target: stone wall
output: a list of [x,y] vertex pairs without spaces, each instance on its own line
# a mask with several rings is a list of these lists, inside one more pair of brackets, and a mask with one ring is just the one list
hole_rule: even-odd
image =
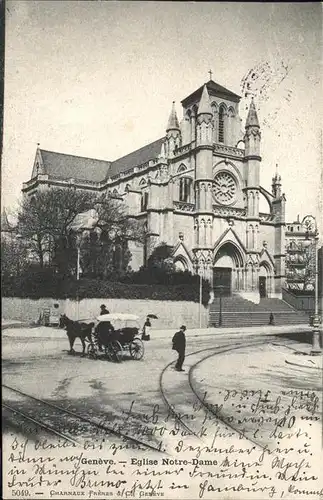
[[[137,300],[115,299],[106,299],[102,298],[81,300],[80,302],[69,300],[40,299],[38,300],[4,297],[2,300],[2,318],[8,320],[17,320],[29,322],[37,321],[42,309],[53,307],[54,303],[58,303],[60,312],[65,314],[72,319],[83,319],[85,320],[95,318],[99,313],[101,304],[105,304],[108,310],[112,313],[118,312],[135,314],[139,316],[139,322],[143,324],[147,314],[151,313],[158,316],[158,320],[153,320],[152,325],[153,329],[170,329],[179,328],[183,323],[189,328],[199,328],[199,304],[193,302],[177,301]],[[202,306],[202,328],[207,327],[208,321],[208,308]]]

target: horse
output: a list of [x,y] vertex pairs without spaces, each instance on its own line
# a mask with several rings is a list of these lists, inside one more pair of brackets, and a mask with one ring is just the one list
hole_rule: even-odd
[[80,338],[83,347],[82,356],[86,355],[85,354],[85,349],[86,345],[85,342],[86,338],[92,344],[92,329],[95,323],[89,323],[89,324],[72,320],[64,314],[60,316],[59,325],[60,328],[65,328],[69,341],[70,345],[70,349],[69,354],[74,354],[75,350],[73,349],[74,343],[76,338]]

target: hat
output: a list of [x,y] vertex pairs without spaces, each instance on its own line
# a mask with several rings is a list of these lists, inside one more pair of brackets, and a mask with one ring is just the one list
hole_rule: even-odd
[[186,326],[184,325],[183,325],[179,328],[182,329],[186,330]]
[[102,304],[100,307],[102,310],[102,308],[106,308],[106,305]]

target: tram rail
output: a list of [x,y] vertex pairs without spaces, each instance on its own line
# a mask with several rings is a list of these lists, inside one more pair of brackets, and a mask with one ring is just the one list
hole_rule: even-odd
[[[111,426],[99,422],[73,411],[63,408],[56,404],[28,394],[16,388],[11,387],[2,383],[2,388],[17,394],[26,400],[37,402],[35,409],[38,414],[44,412],[43,416],[48,421],[58,421],[62,416],[66,419],[64,423],[65,427],[64,432],[59,429],[50,423],[44,421],[44,419],[34,415],[25,413],[4,401],[3,406],[9,410],[18,414],[22,417],[45,429],[55,435],[73,441],[79,445],[80,443],[74,439],[75,430],[81,423],[84,427],[80,431],[87,431],[87,434],[93,437],[93,430],[98,437],[98,430],[103,431],[105,437],[107,433],[125,441],[131,442],[145,449],[150,449],[154,451],[162,452],[158,447],[115,429]],[[69,426],[69,430],[65,429]]]

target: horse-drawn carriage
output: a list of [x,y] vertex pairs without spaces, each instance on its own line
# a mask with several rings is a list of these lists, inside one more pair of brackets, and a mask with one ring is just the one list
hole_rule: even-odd
[[[142,359],[144,352],[144,345],[139,336],[139,331],[138,316],[131,314],[120,314],[110,314],[102,315],[97,318],[96,324],[92,322],[88,324],[70,320],[65,315],[61,316],[60,326],[65,327],[70,343],[70,353],[74,353],[73,345],[76,337],[80,338],[83,346],[83,355],[85,355],[85,348],[89,358],[94,359],[98,359],[101,350],[109,360],[121,362],[127,352],[132,359],[138,360]],[[88,342],[87,349],[85,342]]]
[[127,352],[132,359],[138,360],[142,359],[144,352],[144,345],[142,341],[139,337],[139,333],[138,316],[130,314],[120,314],[110,314],[102,315],[97,318],[97,324],[94,330],[92,342],[87,346],[87,355],[92,358],[97,358],[100,350],[104,350],[105,354],[108,359],[115,361],[121,361]]

